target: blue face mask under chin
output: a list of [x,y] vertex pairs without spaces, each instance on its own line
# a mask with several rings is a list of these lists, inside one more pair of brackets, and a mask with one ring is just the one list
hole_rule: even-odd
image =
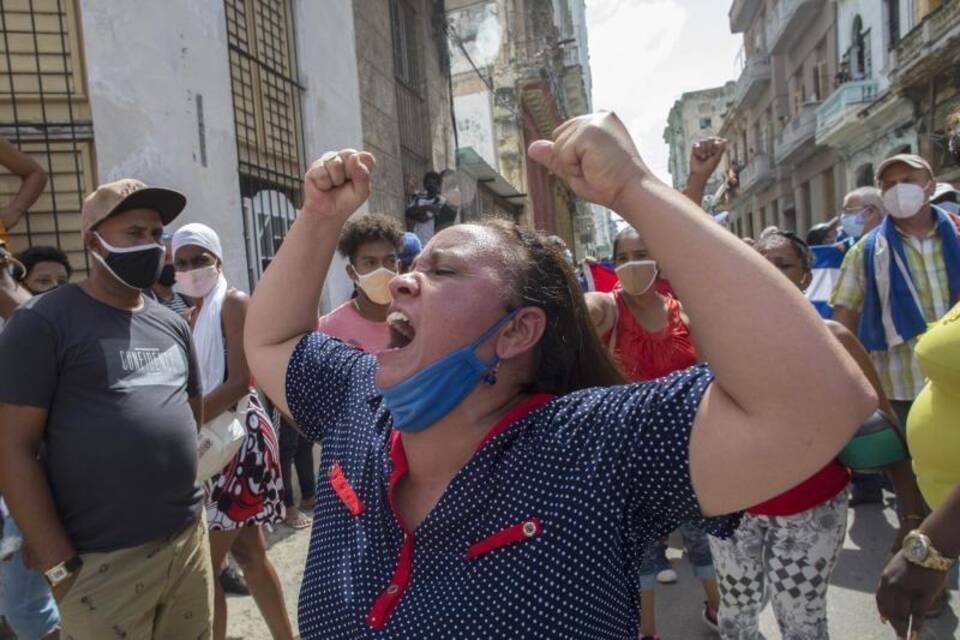
[[474,353],[478,348],[515,316],[518,309],[506,315],[475,341],[447,355],[395,385],[385,388],[376,386],[393,418],[393,427],[399,431],[409,433],[421,431],[438,421],[459,405],[496,366],[500,362],[496,356],[486,363]]

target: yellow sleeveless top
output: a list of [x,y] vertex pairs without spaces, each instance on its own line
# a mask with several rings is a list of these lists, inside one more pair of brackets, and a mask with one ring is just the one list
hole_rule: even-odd
[[919,339],[915,352],[920,368],[929,380],[913,404],[907,422],[907,437],[920,489],[931,509],[937,509],[960,483],[960,304],[957,305],[938,321]]

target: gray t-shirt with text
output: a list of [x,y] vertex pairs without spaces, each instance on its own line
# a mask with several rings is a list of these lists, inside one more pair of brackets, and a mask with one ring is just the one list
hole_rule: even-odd
[[122,311],[93,299],[77,285],[67,285],[31,300],[14,313],[0,337],[0,402],[45,409],[47,417],[41,457],[61,521],[75,548],[82,553],[123,549],[172,535],[198,521],[202,506],[202,489],[196,482],[197,461],[196,444],[197,426],[187,398],[200,395],[200,381],[189,327],[184,320],[148,297],[140,311]]

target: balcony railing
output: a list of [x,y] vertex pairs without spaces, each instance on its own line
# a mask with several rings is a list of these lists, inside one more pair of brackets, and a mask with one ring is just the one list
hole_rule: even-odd
[[754,103],[772,79],[770,57],[756,54],[755,55],[747,57],[742,71],[737,81],[734,98],[736,105],[748,106]]
[[775,148],[775,159],[778,166],[790,159],[808,142],[813,140],[816,132],[816,111],[821,102],[807,102],[801,106],[800,110],[796,116],[777,134]]
[[763,185],[770,181],[773,175],[771,162],[769,156],[764,153],[754,155],[740,173],[739,177],[742,193],[746,193],[755,188]]
[[762,0],[734,0],[729,11],[730,28],[732,33],[739,33],[745,31],[756,14],[762,3]]
[[929,58],[936,64],[937,49],[951,41],[949,35],[952,30],[954,36],[960,34],[960,2],[956,0],[943,4],[924,18],[922,22],[918,25],[899,42],[895,50],[895,55],[890,72],[891,79],[895,81],[905,79],[909,72],[919,64]]
[[768,12],[765,27],[767,44],[771,53],[776,54],[783,53],[793,38],[801,33],[806,24],[823,8],[823,0],[779,0],[775,6]]
[[816,126],[818,139],[831,134],[845,124],[850,116],[855,114],[859,110],[860,106],[874,101],[878,94],[878,82],[874,80],[865,80],[845,83],[838,87],[827,100],[821,104],[816,113]]

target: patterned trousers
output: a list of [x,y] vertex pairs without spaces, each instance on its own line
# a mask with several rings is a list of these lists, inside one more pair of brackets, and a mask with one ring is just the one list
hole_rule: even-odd
[[840,495],[807,511],[792,516],[780,517],[745,514],[742,523],[732,538],[725,540],[709,537],[722,600],[718,614],[721,639],[726,640],[763,640],[758,624],[760,614],[768,602],[772,603],[783,640],[825,640],[829,638],[826,609],[827,588],[846,534],[848,495],[844,490]]

